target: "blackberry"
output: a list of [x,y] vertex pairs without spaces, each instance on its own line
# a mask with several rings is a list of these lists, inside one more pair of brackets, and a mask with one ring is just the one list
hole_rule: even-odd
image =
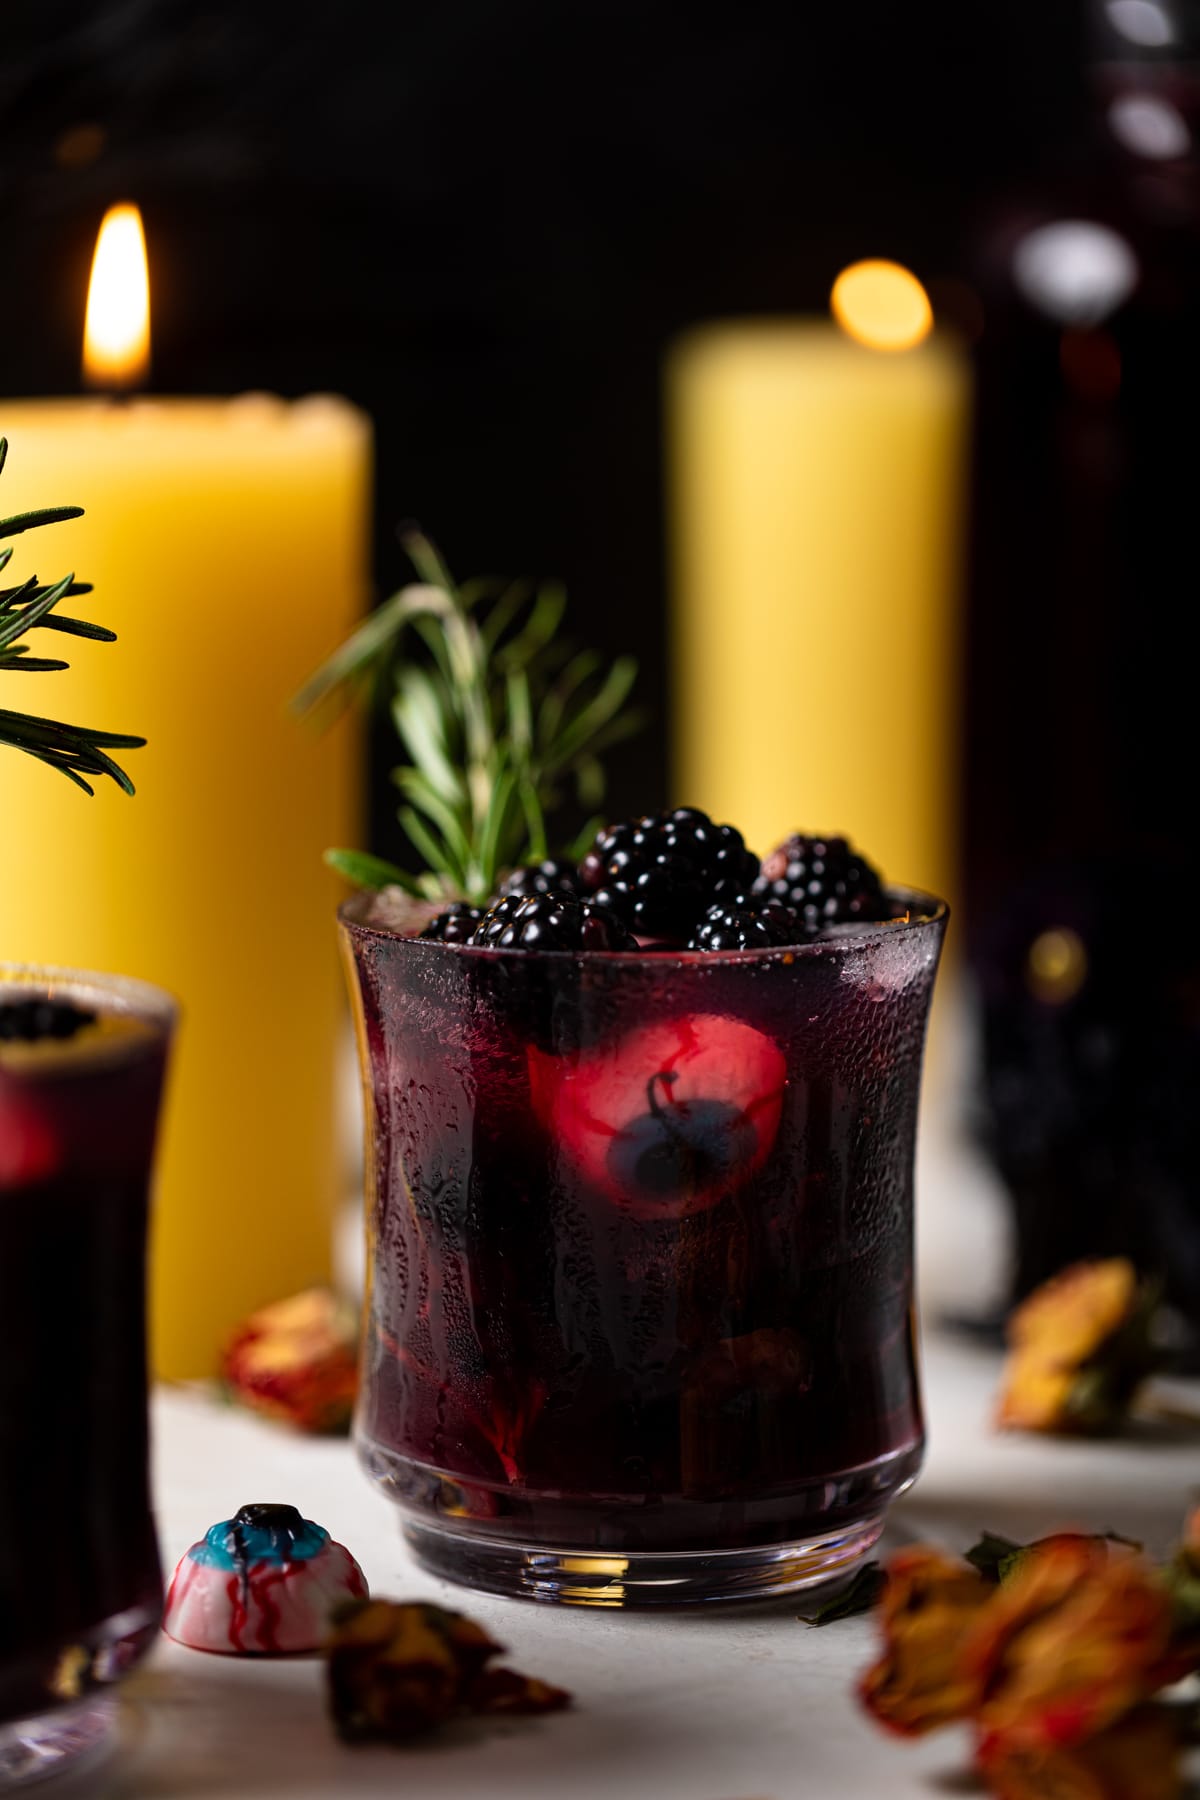
[[891,916],[880,877],[872,865],[842,837],[812,837],[795,833],[763,860],[761,872],[750,891],[753,898],[779,900],[796,912],[803,936],[812,937],[831,925],[861,921],[879,921]]
[[680,808],[612,826],[601,832],[580,867],[580,879],[600,903],[610,907],[634,931],[642,936],[687,939],[709,905],[745,892],[758,873],[758,859],[747,851],[740,833],[733,826],[717,825],[698,809]]
[[455,902],[432,919],[418,935],[423,939],[453,944],[466,944],[482,916],[482,911],[464,902]]
[[797,942],[803,933],[793,909],[771,899],[763,906],[751,897],[737,895],[732,902],[720,901],[710,907],[686,947],[694,951],[722,951],[780,947]]
[[574,951],[636,951],[637,943],[614,913],[592,900],[581,901],[571,893],[559,891],[533,895],[511,894],[500,897],[484,915],[469,940],[473,945],[508,949]]
[[542,894],[555,891],[578,895],[580,890],[579,878],[575,865],[567,858],[548,858],[540,862],[515,869],[504,879],[499,891],[500,896]]
[[94,1021],[96,1013],[77,1007],[72,1003],[43,998],[32,998],[20,1001],[0,1003],[0,1040],[33,1042],[48,1038],[66,1040]]

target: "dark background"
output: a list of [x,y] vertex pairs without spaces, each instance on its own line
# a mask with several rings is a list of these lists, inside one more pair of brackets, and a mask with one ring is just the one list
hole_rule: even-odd
[[[87,271],[101,212],[115,198],[135,198],[144,209],[152,266],[155,388],[162,392],[340,390],[371,412],[378,430],[377,578],[386,593],[406,576],[394,525],[411,516],[437,538],[458,573],[558,574],[569,584],[574,632],[604,649],[636,648],[655,724],[615,760],[612,805],[619,814],[666,798],[664,588],[659,373],[663,348],[683,326],[716,314],[824,309],[832,274],[861,254],[889,254],[918,270],[953,314],[991,210],[1077,156],[1085,117],[1084,22],[1076,4],[1014,6],[1010,0],[831,6],[772,0],[706,7],[649,0],[457,0],[454,6],[347,0],[332,8],[219,0],[6,0],[0,79],[0,394],[75,392]],[[398,851],[377,781],[376,847]]]

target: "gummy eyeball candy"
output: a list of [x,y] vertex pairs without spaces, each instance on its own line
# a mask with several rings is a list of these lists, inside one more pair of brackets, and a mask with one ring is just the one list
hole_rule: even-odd
[[528,1052],[531,1097],[535,1112],[563,1155],[570,1157],[584,1177],[618,1205],[641,1217],[675,1217],[710,1206],[757,1171],[771,1151],[779,1126],[786,1075],[784,1056],[771,1038],[740,1020],[715,1014],[694,1014],[646,1027],[580,1054],[554,1057],[531,1046]]
[[303,1518],[295,1507],[281,1503],[243,1506],[232,1519],[218,1522],[179,1561],[167,1595],[163,1630],[188,1647],[224,1654],[276,1654],[315,1651],[327,1636],[331,1610],[346,1599],[366,1597],[367,1585],[356,1560],[319,1525]]

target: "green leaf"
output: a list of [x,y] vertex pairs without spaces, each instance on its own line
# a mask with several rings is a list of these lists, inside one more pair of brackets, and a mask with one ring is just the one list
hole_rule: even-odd
[[528,674],[522,669],[509,670],[506,678],[508,738],[516,758],[523,762],[527,760],[533,743],[533,724],[531,695]]
[[410,560],[425,584],[440,590],[453,602],[457,599],[455,583],[436,545],[417,527],[411,525],[401,530],[400,539]]
[[426,814],[437,827],[452,850],[458,866],[465,868],[471,860],[471,846],[460,819],[454,810],[429,782],[422,770],[406,767],[398,767],[391,772],[391,778],[411,803]]
[[65,660],[33,657],[27,655],[25,647],[21,646],[11,653],[0,652],[0,667],[13,671],[34,672],[57,672],[68,668],[69,664]]
[[518,861],[540,862],[549,855],[543,810],[536,783],[526,775],[518,778],[518,794],[524,818],[527,842],[526,847]]
[[12,642],[40,621],[66,593],[74,577],[68,575],[60,582],[42,590],[38,599],[31,602],[18,612],[5,615],[4,623],[0,623],[0,649]]
[[495,651],[497,666],[502,670],[524,667],[550,642],[560,627],[566,604],[566,592],[558,584],[541,588],[535,598],[527,622],[518,635]]
[[397,813],[398,820],[415,848],[424,859],[431,871],[438,873],[457,873],[454,867],[454,860],[447,845],[429,828],[419,813],[411,806],[402,806]]
[[1000,1582],[1005,1564],[1029,1546],[985,1529],[976,1543],[965,1552],[965,1560],[989,1581]]
[[519,860],[508,831],[508,814],[517,786],[517,776],[510,764],[500,771],[493,786],[490,803],[479,842],[479,859],[481,882],[491,891],[495,884],[495,877],[501,867]]
[[537,736],[539,744],[546,745],[552,743],[558,735],[568,708],[574,695],[603,665],[602,658],[596,652],[584,651],[572,658],[559,678],[547,691],[539,715]]
[[380,660],[391,658],[405,627],[419,614],[444,615],[452,609],[448,597],[436,588],[413,584],[401,590],[378,608],[319,668],[291,702],[292,710],[302,716],[312,712],[325,701],[352,686],[358,678],[365,677]]
[[7,613],[20,606],[25,600],[34,598],[38,591],[38,581],[36,575],[30,577],[20,586],[6,590],[0,597],[0,611]]
[[413,878],[395,865],[374,855],[350,849],[332,848],[324,852],[323,861],[331,868],[357,887],[375,890],[394,885],[413,895],[417,894],[417,887]]
[[873,1610],[878,1603],[887,1584],[887,1575],[879,1562],[870,1562],[859,1568],[841,1592],[817,1608],[813,1613],[799,1615],[812,1627],[822,1627],[843,1619],[860,1615]]
[[609,666],[596,652],[572,652],[561,636],[565,599],[560,586],[474,580],[457,589],[436,545],[411,526],[400,535],[421,580],[384,602],[320,668],[293,704],[304,712],[333,697],[347,699],[369,687],[387,706],[407,761],[392,775],[404,801],[398,816],[416,851],[430,866],[417,885],[432,897],[488,898],[502,869],[548,852],[547,818],[575,785],[591,807],[603,794],[602,750],[637,727],[625,704],[637,669],[632,658],[618,658]]
[[598,759],[589,755],[578,760],[575,772],[577,798],[581,806],[590,809],[597,808],[603,799],[606,784],[604,770]]
[[480,636],[486,655],[491,657],[504,634],[509,630],[530,600],[531,588],[528,582],[518,581],[506,584],[488,611],[486,617],[479,626]]
[[400,670],[398,685],[392,704],[393,723],[415,764],[426,776],[431,786],[452,804],[463,799],[463,781],[450,761],[444,734],[444,717],[438,704],[437,696],[426,672],[414,666]]
[[0,519],[0,539],[5,539],[44,525],[67,521],[83,516],[84,508],[76,506],[44,508]]
[[101,642],[117,642],[117,634],[110,629],[89,621],[75,619],[54,612],[47,614],[36,621],[38,629],[50,629],[88,639]]

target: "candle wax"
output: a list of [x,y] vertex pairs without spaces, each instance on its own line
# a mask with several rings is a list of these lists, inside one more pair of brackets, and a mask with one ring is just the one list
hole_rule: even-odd
[[[365,607],[370,438],[368,422],[348,404],[325,396],[289,404],[265,395],[232,400],[32,401],[0,403],[0,431],[10,439],[0,513],[74,502],[86,517],[17,539],[8,579],[76,573],[97,591],[59,606],[116,630],[114,645],[36,633],[36,654],[68,656],[69,672],[4,678],[5,705],[91,727],[145,734],[147,748],[115,753],[138,787],[132,800],[103,780],[90,800],[55,771],[15,751],[0,755],[6,874],[0,893],[0,952],[6,957],[130,973],[163,985],[182,1000],[183,1020],[171,1074],[153,1236],[151,1297],[155,1367],[168,1377],[212,1374],[223,1338],[246,1312],[329,1276],[332,1207],[345,1183],[344,1132],[339,1131],[336,1065],[345,1032],[333,917],[341,886],[320,860],[324,847],[359,841],[357,745],[347,723],[322,737],[287,714],[289,698]],[[46,1271],[46,1304],[54,1305],[54,1271]]]
[[792,830],[849,834],[893,881],[954,894],[959,628],[957,578],[969,389],[966,363],[953,345],[935,338],[917,349],[888,354],[855,345],[830,325],[814,321],[750,321],[706,328],[682,343],[671,364],[668,387],[675,578],[674,632],[677,691],[676,791],[679,799],[736,823],[761,854]]

